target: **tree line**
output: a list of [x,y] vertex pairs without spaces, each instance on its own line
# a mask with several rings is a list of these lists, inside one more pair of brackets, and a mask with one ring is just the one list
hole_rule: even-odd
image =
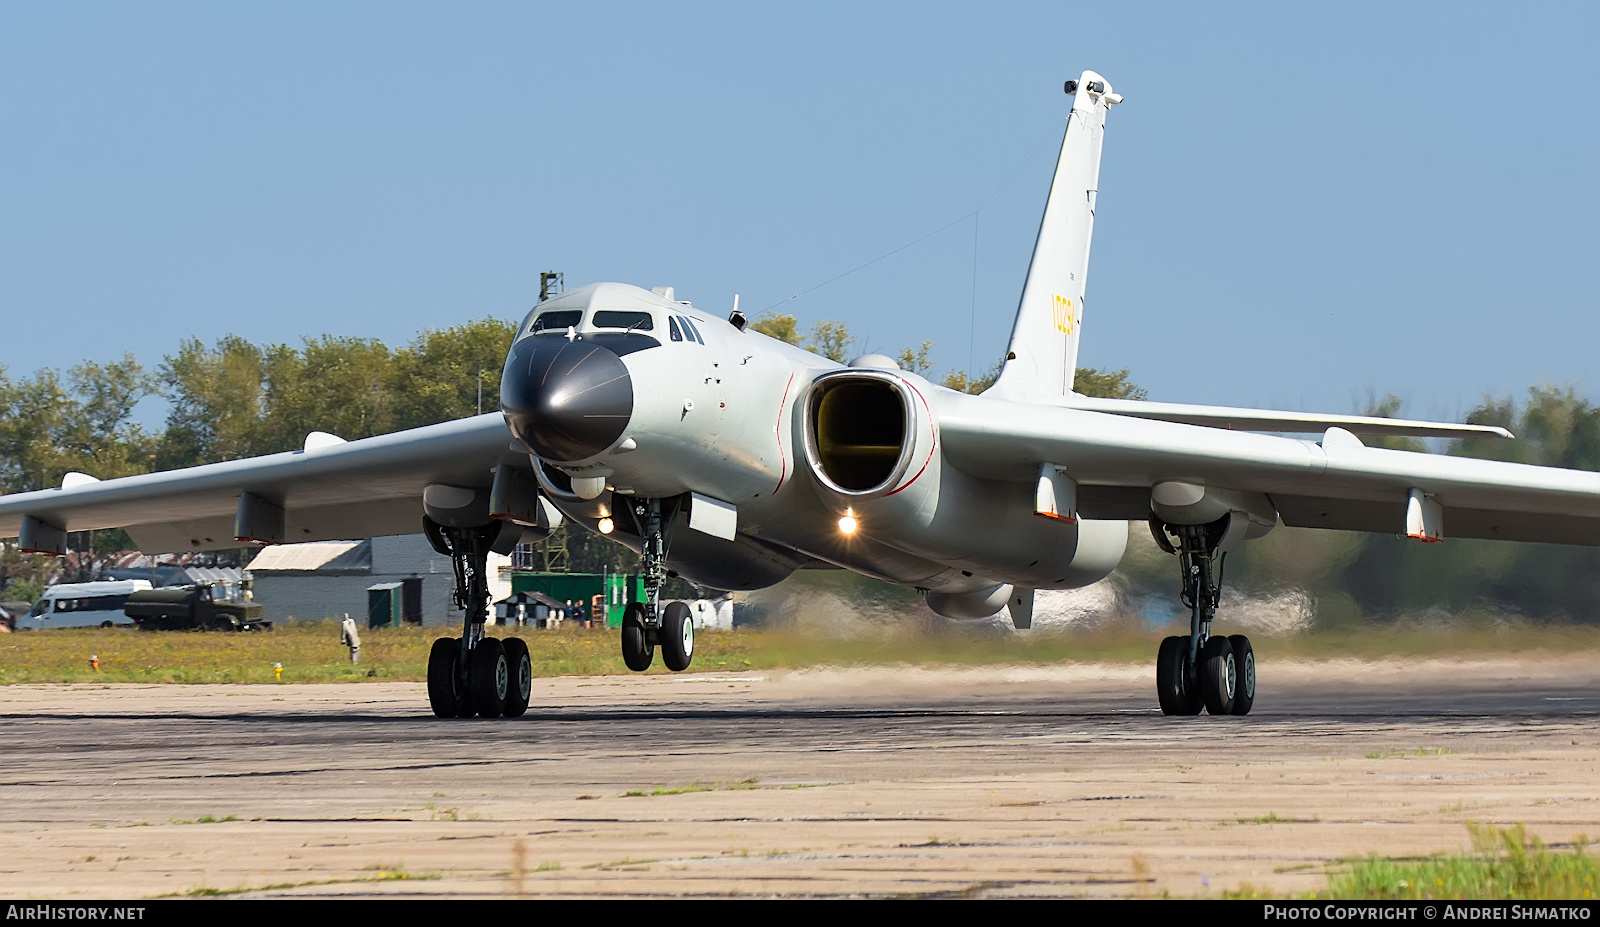
[[[150,370],[129,353],[110,363],[83,362],[64,374],[49,368],[21,378],[0,367],[0,493],[14,493],[59,486],[64,473],[78,471],[105,479],[297,449],[313,429],[355,439],[461,418],[497,408],[500,374],[516,323],[486,318],[449,328],[424,331],[403,347],[392,348],[377,339],[334,336],[306,339],[299,348],[280,343],[256,344],[230,334],[210,346],[190,337]],[[69,548],[82,553],[64,565],[49,558],[24,558],[9,545],[0,554],[0,584],[5,598],[28,599],[53,575],[63,581],[89,580],[107,556],[132,547],[124,531],[104,531],[69,535]],[[151,395],[165,399],[168,412],[161,428],[148,428],[135,419],[135,406]],[[221,553],[218,563],[237,563],[237,553]]]
[[[499,377],[516,325],[497,319],[484,319],[426,332],[395,349],[376,339],[330,336],[305,340],[301,346],[255,344],[231,334],[209,346],[191,337],[149,370],[130,354],[110,363],[84,362],[65,372],[42,370],[19,378],[0,367],[0,492],[11,493],[57,486],[67,471],[81,471],[103,479],[295,449],[312,429],[354,439],[447,421],[497,409]],[[1251,590],[1292,582],[1318,597],[1319,611],[1335,617],[1392,614],[1443,603],[1456,611],[1480,606],[1540,617],[1594,618],[1600,595],[1600,549],[1446,539],[1443,545],[1415,545],[1392,536],[1282,529],[1232,557],[1229,582]],[[1523,397],[1486,397],[1466,421],[1508,427],[1517,441],[1479,438],[1450,443],[1447,454],[1600,471],[1600,408],[1569,388],[1535,387]],[[562,531],[528,557],[535,567],[562,558],[573,571],[633,570],[637,556],[620,545],[582,530]],[[751,322],[754,329],[840,362],[849,359],[857,340],[841,321],[821,321],[803,335],[794,316],[770,313]],[[61,566],[47,557],[28,560],[7,546],[0,554],[0,584],[5,598],[28,598]],[[1078,369],[1074,387],[1089,396],[1144,399],[1128,370]],[[84,570],[97,558],[131,546],[124,532],[73,534],[70,546],[89,553]],[[949,371],[940,380],[950,388],[977,393],[994,383],[999,364],[984,371]],[[924,375],[934,370],[931,341],[899,352],[901,367]],[[152,429],[135,420],[135,406],[152,395],[167,402],[166,420]],[[1390,395],[1369,405],[1366,414],[1398,416],[1402,401]],[[1425,452],[1422,441],[1372,438],[1369,443]],[[1135,583],[1165,584],[1170,577],[1129,568]]]

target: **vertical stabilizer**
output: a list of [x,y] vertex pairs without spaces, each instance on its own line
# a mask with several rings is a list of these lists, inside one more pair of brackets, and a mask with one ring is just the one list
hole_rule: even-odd
[[1122,100],[1099,74],[1086,70],[1079,79],[1066,84],[1073,103],[1000,378],[992,389],[999,397],[1027,401],[1048,401],[1066,396],[1071,390],[1076,363],[1095,210],[1106,109]]

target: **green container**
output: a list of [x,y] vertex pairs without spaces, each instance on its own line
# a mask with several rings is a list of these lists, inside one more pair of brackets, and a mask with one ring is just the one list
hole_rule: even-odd
[[403,583],[396,582],[375,585],[368,588],[368,619],[370,628],[389,627],[400,628],[403,621]]
[[556,573],[530,573],[512,574],[512,592],[540,592],[559,602],[582,602],[592,621],[595,616],[593,607],[596,597],[602,597],[606,626],[620,629],[627,604],[631,601],[644,601],[644,592],[642,576],[634,574]]

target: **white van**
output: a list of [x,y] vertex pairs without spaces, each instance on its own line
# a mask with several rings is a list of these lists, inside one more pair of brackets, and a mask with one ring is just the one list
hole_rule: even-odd
[[26,615],[18,618],[15,623],[16,630],[32,630],[53,628],[130,626],[134,623],[126,615],[123,609],[130,595],[135,591],[152,589],[151,582],[144,580],[125,580],[56,585],[49,587]]

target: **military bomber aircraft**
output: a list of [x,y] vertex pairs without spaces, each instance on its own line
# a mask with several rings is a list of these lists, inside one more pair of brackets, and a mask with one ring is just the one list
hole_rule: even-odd
[[1164,639],[1157,655],[1158,698],[1166,714],[1246,715],[1255,699],[1255,661],[1249,638],[1213,633],[1225,553],[1282,525],[1397,533],[1427,544],[1451,536],[1600,545],[1600,474],[1367,447],[1359,435],[1512,436],[1497,427],[1090,398],[1072,391],[1106,117],[1122,99],[1099,74],[1089,70],[1064,85],[1072,106],[1000,377],[982,396],[947,390],[875,353],[842,365],[755,332],[737,309],[726,318],[676,299],[673,290],[599,282],[541,302],[517,329],[500,384],[500,412],[349,442],[316,431],[295,451],[103,481],[73,472],[59,488],[0,497],[0,537],[17,537],[23,551],[62,555],[68,531],[124,527],[143,551],[178,551],[424,532],[454,563],[455,597],[465,614],[462,635],[435,641],[427,673],[430,705],[438,716],[518,716],[528,709],[532,668],[523,642],[486,636],[486,555],[547,534],[567,519],[640,552],[646,598],[628,605],[621,635],[622,658],[633,671],[650,667],[657,647],[672,671],[691,665],[695,631],[686,606],[657,602],[668,571],[710,587],[740,591],[767,587],[804,568],[843,568],[922,591],[935,613],[974,620],[1007,611],[1017,628],[1030,627],[1035,590],[1083,587],[1109,575],[1124,554],[1130,521],[1144,522],[1178,566],[1190,633]]

